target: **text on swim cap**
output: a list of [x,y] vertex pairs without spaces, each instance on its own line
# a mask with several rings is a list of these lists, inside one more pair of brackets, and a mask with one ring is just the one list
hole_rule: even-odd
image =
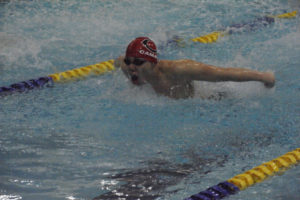
[[142,50],[139,50],[139,52],[140,54],[149,56],[155,58],[157,58],[157,55],[153,54],[153,53]]

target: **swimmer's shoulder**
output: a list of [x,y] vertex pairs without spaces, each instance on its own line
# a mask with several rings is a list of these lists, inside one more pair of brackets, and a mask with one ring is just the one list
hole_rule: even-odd
[[160,60],[158,64],[158,68],[162,71],[168,73],[178,73],[180,74],[184,72],[189,71],[193,69],[198,69],[206,66],[206,65],[200,62],[189,59],[181,59],[177,60]]
[[159,61],[156,66],[156,68],[159,72],[166,73],[172,73],[174,69],[176,64],[175,61],[171,60],[159,60]]
[[199,65],[203,65],[205,64],[194,60],[188,59],[179,59],[177,60],[160,60],[159,63],[162,67],[178,67],[185,66],[196,65],[194,64]]
[[190,61],[190,60],[183,59],[181,60],[160,60],[157,65],[157,68],[156,68],[158,71],[159,72],[167,77],[169,77],[173,79],[174,77],[180,79],[182,75],[183,72],[186,71],[186,67],[187,69]]

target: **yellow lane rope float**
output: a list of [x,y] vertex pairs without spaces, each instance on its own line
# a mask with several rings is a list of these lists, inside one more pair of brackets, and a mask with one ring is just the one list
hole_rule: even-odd
[[279,172],[283,172],[289,168],[294,165],[299,164],[300,160],[300,148],[298,148],[281,156],[270,161],[256,167],[241,174],[235,176],[231,178],[224,182],[222,182],[203,191],[193,195],[184,200],[214,200],[221,199],[230,195],[234,194],[251,186],[257,183],[261,182],[267,178]]
[[70,70],[63,72],[52,74],[48,76],[52,78],[52,80],[55,82],[67,81],[74,80],[85,77],[91,75],[101,75],[109,71],[115,70],[114,64],[114,60],[109,60],[103,62],[92,65],[87,66]]
[[207,43],[211,43],[216,42],[219,38],[220,37],[226,35],[226,32],[216,31],[218,32],[213,32],[209,34],[198,37],[191,39],[193,42]]
[[293,11],[293,12],[282,14],[274,16],[277,18],[292,18],[296,16],[297,15],[297,11]]
[[235,185],[241,190],[243,190],[251,186],[256,183],[262,182],[264,180],[268,177],[271,176],[280,171],[285,170],[289,167],[296,164],[300,161],[300,148],[299,148],[295,150],[287,153],[279,157],[247,171],[244,173],[237,175],[227,181]]

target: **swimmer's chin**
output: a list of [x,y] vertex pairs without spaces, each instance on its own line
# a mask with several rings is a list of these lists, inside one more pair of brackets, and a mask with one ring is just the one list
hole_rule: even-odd
[[132,84],[137,85],[142,85],[137,81],[135,81],[131,80]]

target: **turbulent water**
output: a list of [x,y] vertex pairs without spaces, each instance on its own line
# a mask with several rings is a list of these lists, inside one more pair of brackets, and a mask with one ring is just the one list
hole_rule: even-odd
[[[133,87],[120,70],[82,80],[9,95],[0,95],[0,200],[39,199],[60,200],[105,199],[180,200],[299,147],[300,141],[300,79],[300,18],[276,19],[274,23],[251,28],[243,27],[211,44],[192,43],[190,39],[216,31],[223,30],[267,16],[299,10],[300,4],[297,0],[284,1],[276,0],[257,1],[235,0],[212,1],[206,0],[186,0],[151,1],[141,0],[111,1],[70,1],[26,1],[0,1],[0,86],[7,86],[14,83],[100,62],[115,58],[123,54],[128,43],[137,36],[150,36],[159,47],[159,59],[191,59],[214,65],[228,67],[242,67],[264,71],[274,71],[276,78],[276,86],[268,90],[261,83],[255,82],[236,83],[232,82],[220,83],[196,82],[196,97],[192,99],[174,100],[158,95],[147,85],[141,88]],[[281,176],[275,176],[229,198],[232,199],[297,199],[300,188],[299,166],[294,166]],[[185,46],[168,45],[169,39],[177,35],[185,41]],[[216,98],[203,99],[212,96]]]

